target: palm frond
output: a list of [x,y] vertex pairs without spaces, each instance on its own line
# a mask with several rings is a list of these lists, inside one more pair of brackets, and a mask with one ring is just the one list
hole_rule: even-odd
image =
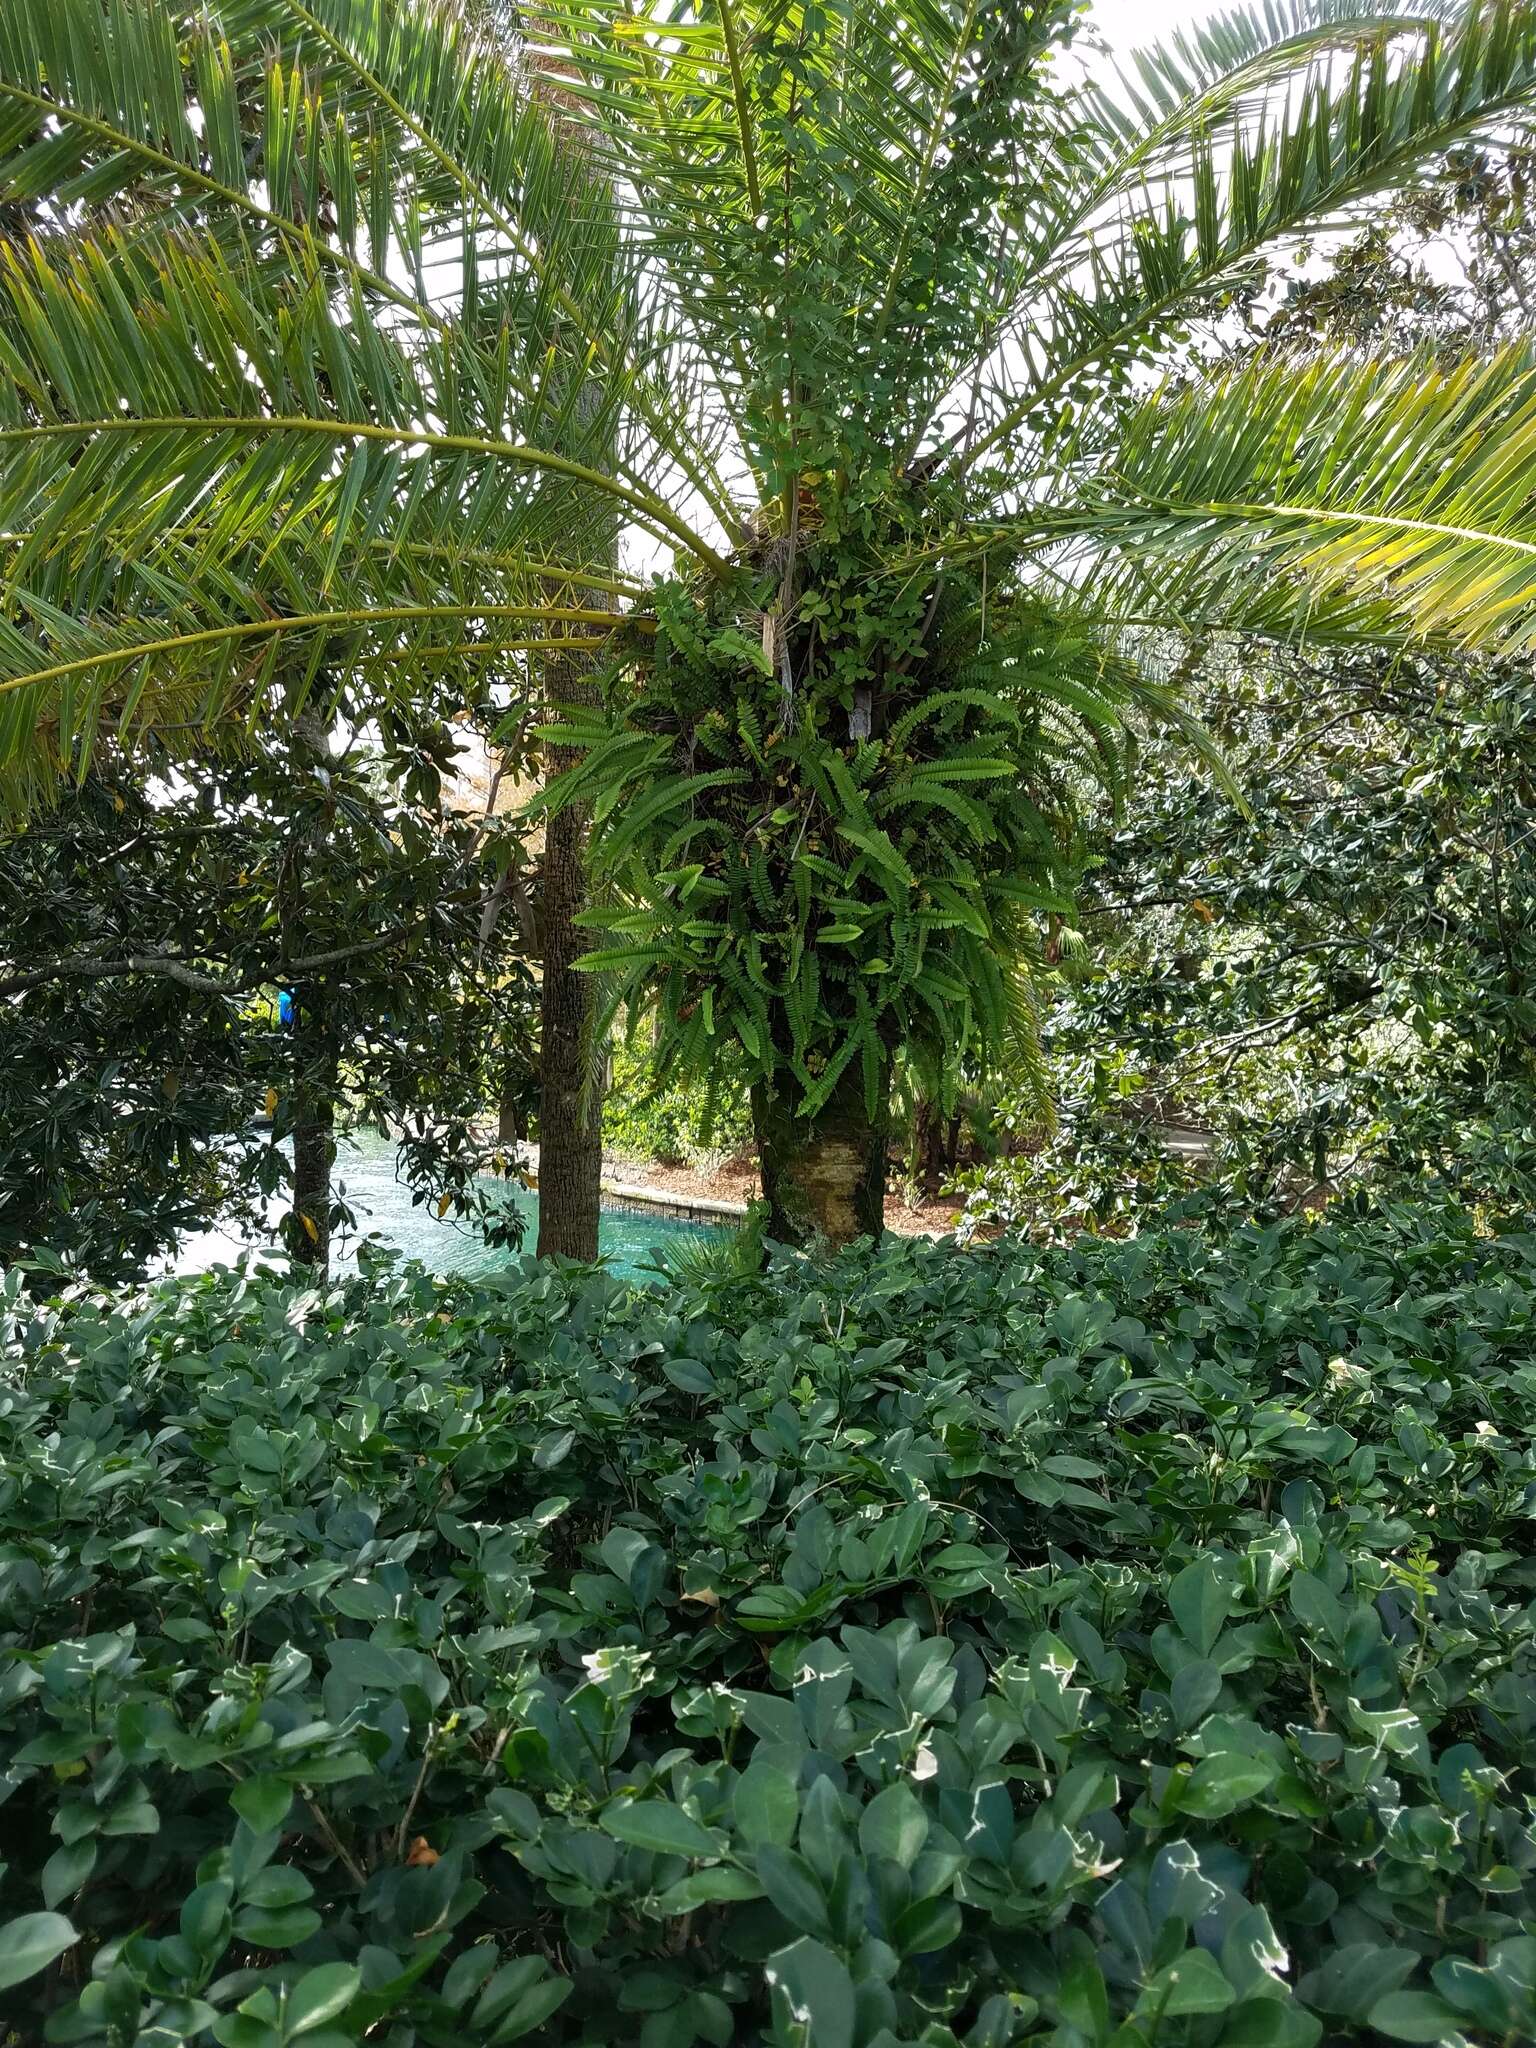
[[891,564],[895,574],[988,554],[1049,580],[1067,611],[1095,616],[1105,628],[1152,627],[1198,636],[1220,630],[1331,645],[1430,643],[1493,654],[1523,651],[1536,637],[1536,343],[1520,343],[1480,359],[1368,359],[1353,351],[1256,356],[1227,369],[1173,382],[1116,416],[1112,433],[1085,432],[1082,462],[1063,461],[1055,493],[1036,510],[964,528]]
[[[1145,391],[1190,323],[1233,304],[1288,239],[1358,215],[1455,142],[1523,129],[1536,102],[1536,13],[1526,0],[1273,0],[1175,35],[1110,81],[1051,68],[1076,19],[1073,0],[1021,7],[948,0],[551,0],[515,33],[444,0],[10,0],[0,21],[0,204],[27,229],[0,246],[0,801],[77,770],[98,733],[158,718],[249,717],[280,681],[288,703],[354,683],[386,697],[460,666],[536,694],[549,657],[606,656],[611,703],[545,731],[584,755],[545,798],[593,805],[596,864],[615,894],[591,916],[610,1001],[654,1001],[673,1057],[702,1068],[729,1037],[759,1080],[792,1072],[808,1114],[852,1071],[875,1094],[889,1044],[905,1039],[941,1089],[998,1046],[1033,1060],[1037,920],[1066,906],[1087,805],[1119,801],[1137,721],[1189,727],[1173,694],[1141,678],[1113,637],[1131,623],[1525,649],[1536,636],[1536,367],[1524,348],[1482,364],[1262,361]],[[626,531],[673,561],[651,588],[614,566]]]
[[[0,20],[0,201],[22,208],[42,204],[53,217],[100,216],[117,206],[198,214],[205,227],[226,216],[283,250],[302,248],[385,299],[431,319],[427,298],[387,276],[395,249],[418,246],[422,237],[407,196],[402,206],[381,167],[380,134],[327,125],[301,72],[272,45],[265,10],[249,10],[245,32],[229,37],[222,22],[132,0],[104,9],[92,0],[10,0]],[[252,149],[252,129],[260,123],[261,148]]]
[[1091,578],[1097,561],[1118,556],[1156,573],[1162,616],[1319,639],[1340,621],[1357,637],[1412,637],[1494,654],[1527,651],[1536,638],[1536,350],[1521,346],[1461,364],[1365,362],[1347,352],[1299,364],[1261,358],[1141,407],[1126,421],[1112,468],[1087,489],[1082,521],[1093,529],[1081,573]]
[[804,0],[735,0],[635,17],[624,0],[566,0],[546,8],[548,60],[593,132],[594,146],[618,183],[634,194],[633,228],[693,344],[702,351],[749,438],[747,452],[771,497],[828,419],[878,380],[891,408],[894,441],[926,416],[968,348],[976,309],[968,275],[978,184],[1024,148],[1029,97],[1022,89],[1070,13],[1062,0],[1033,9],[988,10],[973,0],[862,0],[841,17]]
[[1006,459],[1009,442],[1024,428],[1036,439],[1091,403],[1183,322],[1219,311],[1266,251],[1342,220],[1412,176],[1418,166],[1460,142],[1526,126],[1536,105],[1536,16],[1522,0],[1481,0],[1409,14],[1368,6],[1347,10],[1324,0],[1320,9],[1285,8],[1263,17],[1236,17],[1141,60],[1142,93],[1118,108],[1100,86],[1088,93],[1079,132],[1095,168],[1014,246],[1013,302],[999,319],[999,353],[981,381],[980,431],[972,436],[964,460]]
[[[0,550],[12,638],[5,671],[19,704],[69,677],[83,718],[90,693],[131,690],[138,665],[152,657],[164,680],[193,649],[221,650],[300,632],[296,616],[320,633],[334,589],[375,620],[403,602],[414,621],[512,618],[544,602],[551,542],[558,536],[579,585],[584,561],[608,559],[623,522],[682,544],[687,527],[663,500],[615,476],[606,459],[614,406],[540,399],[529,408],[557,445],[542,448],[513,438],[523,400],[506,340],[492,355],[459,323],[414,334],[372,321],[366,299],[336,293],[334,274],[314,252],[295,248],[279,269],[235,234],[209,240],[173,221],[152,233],[104,225],[94,237],[51,236],[0,248]],[[344,633],[342,649],[389,651]],[[425,642],[414,632],[395,651]]]

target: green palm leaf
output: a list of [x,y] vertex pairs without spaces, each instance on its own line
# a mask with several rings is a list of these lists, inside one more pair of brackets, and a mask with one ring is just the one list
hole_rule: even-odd
[[1101,164],[1036,235],[1023,237],[1014,252],[1019,294],[999,320],[999,334],[1027,367],[1022,390],[1011,374],[994,377],[966,460],[1003,457],[1022,428],[1035,438],[1061,423],[1061,411],[1100,397],[1105,383],[1192,316],[1217,311],[1263,253],[1299,235],[1337,222],[1410,177],[1416,165],[1464,140],[1527,125],[1536,103],[1536,16],[1518,0],[1483,0],[1478,4],[1400,17],[1391,10],[1322,8],[1319,26],[1305,30],[1300,11],[1282,12],[1268,45],[1241,16],[1207,32],[1191,79],[1176,59],[1180,46],[1147,59],[1141,76],[1149,94],[1120,109],[1098,87],[1088,93],[1086,129],[1098,142]]
[[[1536,638],[1536,352],[1516,346],[1485,360],[1456,364],[1363,362],[1352,354],[1297,363],[1262,359],[1147,405],[1128,420],[1112,466],[1092,488],[1084,513],[1090,562],[1124,556],[1145,571],[1158,562],[1161,618],[1326,639],[1340,616],[1354,638],[1406,627],[1419,639],[1519,653]],[[1131,606],[1146,600],[1146,585],[1125,593]]]

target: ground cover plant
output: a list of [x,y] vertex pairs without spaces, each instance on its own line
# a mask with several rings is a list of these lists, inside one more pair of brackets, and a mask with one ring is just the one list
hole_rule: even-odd
[[1207,1239],[1192,1231],[1052,1250],[907,1244],[627,1290],[608,1277],[523,1263],[469,1284],[392,1271],[324,1294],[271,1278],[212,1276],[45,1306],[7,1282],[0,1415],[0,2006],[11,2042],[289,2044],[752,2042],[838,2048],[1049,2041],[1067,2048],[1306,2048],[1319,2041],[1514,2044],[1536,2033],[1534,1592],[1536,1239],[1480,1237],[1456,1212],[1401,1208]]

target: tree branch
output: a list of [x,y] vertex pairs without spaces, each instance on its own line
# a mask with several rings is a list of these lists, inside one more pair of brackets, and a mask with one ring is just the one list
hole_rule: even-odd
[[0,981],[0,998],[23,994],[50,981],[65,978],[96,980],[139,974],[162,976],[202,994],[226,996],[246,993],[273,981],[278,975],[295,980],[343,962],[385,951],[410,939],[421,927],[421,922],[363,941],[295,959],[279,970],[263,970],[235,976],[214,976],[199,971],[183,958],[165,954],[133,954],[113,959],[75,955]]
[[1222,1066],[1223,1077],[1228,1073],[1243,1047],[1276,1032],[1275,1045],[1299,1035],[1359,1007],[1381,992],[1381,982],[1373,978],[1368,985],[1350,993],[1338,1000],[1322,1005],[1304,1003],[1278,1017],[1270,1019],[1199,1049],[1206,1055],[1225,1054]]

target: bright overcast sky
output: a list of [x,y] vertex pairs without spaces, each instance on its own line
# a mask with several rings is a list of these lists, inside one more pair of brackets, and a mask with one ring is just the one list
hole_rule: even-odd
[[1172,29],[1189,26],[1219,10],[1214,0],[1095,0],[1088,20],[1117,54],[1160,39]]

